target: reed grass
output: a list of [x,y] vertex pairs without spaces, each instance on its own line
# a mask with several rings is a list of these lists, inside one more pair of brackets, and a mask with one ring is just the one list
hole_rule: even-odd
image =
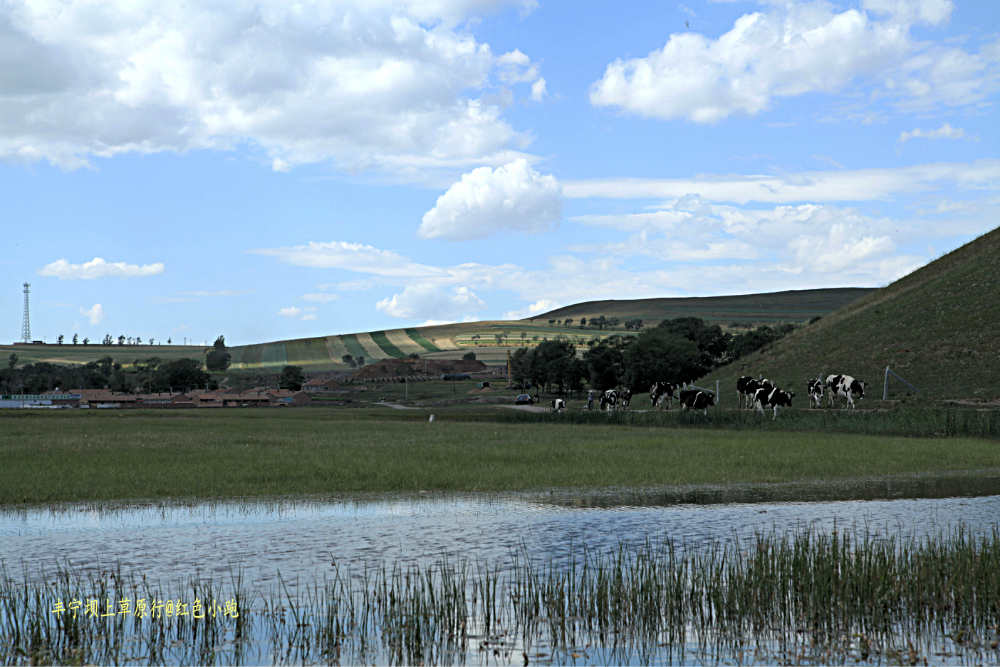
[[[117,566],[104,570],[77,570],[67,565],[37,576],[25,569],[19,582],[4,567],[0,569],[0,664],[109,664],[132,663],[163,664],[238,664],[245,661],[247,618],[241,614],[234,618],[211,605],[224,599],[235,602],[237,613],[249,606],[254,597],[243,584],[242,573],[235,573],[229,587],[213,581],[193,578],[167,594],[162,586],[132,572],[125,573]],[[188,605],[186,615],[167,615],[163,610],[138,616],[134,613],[140,599],[150,604],[178,599]],[[193,618],[194,600],[203,601],[204,618]],[[90,601],[97,601],[97,613],[91,614],[85,605]],[[74,599],[84,605],[76,610],[69,608]],[[66,609],[58,614],[54,611],[58,602]],[[122,600],[128,600],[128,608],[121,605]],[[133,613],[121,613],[130,608]]]
[[[304,586],[280,582],[254,604],[241,605],[241,621],[150,623],[86,620],[71,623],[50,613],[54,598],[74,595],[121,596],[143,587],[133,576],[84,579],[63,569],[53,585],[4,578],[0,616],[0,660],[5,664],[50,663],[202,663],[259,661],[286,664],[383,661],[392,664],[451,664],[471,659],[573,662],[577,656],[600,662],[690,661],[841,662],[864,660],[913,663],[924,659],[996,662],[1000,605],[1000,534],[997,529],[976,533],[961,527],[927,538],[881,535],[858,529],[821,533],[805,527],[785,534],[759,532],[748,540],[717,540],[692,546],[662,538],[637,545],[622,544],[610,554],[579,549],[563,561],[542,561],[522,549],[500,565],[443,557],[429,566],[395,564],[336,569],[330,579]],[[207,595],[210,590],[190,584],[191,594]],[[236,587],[245,600],[249,595],[238,581]]]

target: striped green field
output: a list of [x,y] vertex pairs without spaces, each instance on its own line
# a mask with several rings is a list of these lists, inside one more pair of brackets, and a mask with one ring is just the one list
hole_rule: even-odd
[[[312,370],[350,370],[349,366],[341,361],[343,356],[363,357],[368,361],[385,358],[403,358],[413,354],[435,358],[456,358],[471,350],[485,363],[502,363],[508,350],[534,345],[553,338],[567,339],[583,349],[589,341],[613,335],[635,335],[620,324],[614,329],[597,330],[579,327],[579,317],[603,316],[624,319],[642,318],[646,326],[654,326],[661,319],[693,315],[724,326],[735,321],[762,324],[781,322],[804,322],[817,315],[826,316],[872,290],[859,288],[796,291],[770,294],[680,299],[676,298],[587,302],[522,321],[486,321],[357,333],[286,341],[232,348],[234,367],[246,370],[279,370],[286,362]],[[571,325],[563,322],[571,314]]]
[[[362,357],[367,361],[385,358],[404,358],[415,353],[421,355],[459,349],[447,331],[442,337],[441,327],[434,327],[435,331],[429,334],[425,328],[423,335],[418,329],[402,329],[283,341],[230,348],[233,368],[243,370],[278,370],[286,364],[298,365],[311,370],[347,370],[351,368],[341,360],[347,354],[355,358]],[[435,344],[429,337],[440,344]]]

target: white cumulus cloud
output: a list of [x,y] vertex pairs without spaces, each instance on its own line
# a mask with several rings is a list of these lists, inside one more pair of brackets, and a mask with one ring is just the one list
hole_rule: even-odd
[[105,312],[101,304],[98,303],[93,305],[90,309],[86,309],[80,308],[79,310],[81,314],[87,317],[91,325],[96,325],[103,321],[105,316]]
[[455,287],[450,290],[446,290],[434,284],[425,284],[406,286],[402,292],[379,301],[376,305],[378,311],[391,316],[406,319],[428,319],[452,321],[469,315],[469,313],[485,309],[486,303],[466,287]]
[[303,321],[309,321],[318,319],[316,312],[318,308],[314,307],[301,308],[293,306],[279,309],[278,314],[282,316]]
[[62,280],[93,279],[108,277],[118,277],[122,278],[137,277],[143,277],[162,274],[164,270],[164,265],[160,263],[139,266],[135,264],[129,264],[124,262],[110,263],[96,256],[93,260],[80,264],[71,264],[66,259],[61,259],[47,265],[36,273],[43,276],[56,277]]
[[774,3],[770,9],[740,16],[730,31],[715,39],[689,32],[672,34],[664,46],[641,58],[619,59],[608,65],[602,78],[591,85],[590,100],[595,107],[612,107],[648,118],[685,119],[700,123],[716,123],[738,112],[753,115],[770,108],[775,99],[817,92],[834,93],[859,80],[872,82],[903,110],[973,104],[1000,87],[1000,52],[995,41],[974,54],[957,47],[915,40],[910,33],[912,24],[940,25],[948,20],[954,7],[950,0],[867,0],[862,8],[838,12],[826,1]]
[[500,232],[536,233],[548,229],[561,218],[562,204],[559,184],[554,176],[538,174],[524,158],[495,169],[480,167],[465,175],[437,200],[435,207],[424,215],[416,236],[424,239],[443,238],[451,241],[481,239]]
[[328,160],[349,171],[370,168],[402,172],[443,165],[501,164],[531,141],[501,117],[501,107],[488,101],[494,72],[506,85],[529,85],[538,78],[538,66],[519,50],[499,56],[469,33],[469,18],[508,6],[531,12],[536,3],[528,0],[348,0],[296,3],[274,0],[193,1],[181,4],[148,0],[107,0],[98,7],[89,0],[67,0],[56,3],[13,0],[0,4],[0,118],[0,158],[28,162],[46,160],[68,170],[90,165],[90,156],[213,148],[230,149],[244,142],[282,172],[298,164]]

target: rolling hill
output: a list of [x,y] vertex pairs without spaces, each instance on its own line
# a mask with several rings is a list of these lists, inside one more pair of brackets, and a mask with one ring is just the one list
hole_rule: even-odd
[[617,317],[623,320],[635,318],[656,322],[663,319],[682,317],[698,317],[711,324],[719,324],[724,328],[732,322],[751,322],[756,325],[778,322],[804,322],[814,316],[828,314],[872,292],[875,288],[832,288],[825,289],[787,291],[771,293],[730,296],[591,301],[561,308],[536,316],[534,320],[564,319],[568,317],[577,320],[594,316]]
[[[276,371],[289,364],[315,371],[349,370],[349,365],[341,361],[344,354],[367,359],[400,358],[415,354],[432,358],[457,358],[471,349],[485,363],[502,363],[508,349],[524,345],[533,345],[547,338],[564,335],[581,346],[594,337],[603,337],[613,333],[632,335],[620,323],[617,328],[600,330],[578,327],[580,317],[603,316],[622,320],[640,318],[646,326],[655,326],[661,319],[694,316],[725,327],[734,322],[758,325],[779,322],[805,322],[816,316],[824,316],[873,291],[869,288],[839,288],[735,296],[596,301],[577,304],[521,321],[487,321],[304,338],[231,347],[232,370],[263,370]],[[132,360],[158,356],[167,361],[179,358],[203,359],[208,348],[203,346],[78,346],[77,345],[0,346],[0,355],[6,359],[12,351],[19,356],[19,365],[41,361],[78,364],[96,360],[107,354],[128,365]],[[574,320],[572,325],[564,325],[566,318]]]
[[[288,363],[315,370],[348,370],[348,366],[341,361],[343,355],[362,356],[367,360],[383,358],[401,358],[416,352],[422,356],[455,358],[472,349],[485,363],[498,363],[505,359],[507,348],[533,344],[561,334],[582,345],[592,338],[617,333],[629,333],[620,325],[615,329],[598,330],[560,324],[568,317],[579,323],[579,318],[602,315],[622,319],[640,318],[650,327],[662,319],[695,316],[725,327],[734,322],[750,322],[756,325],[779,322],[805,322],[816,316],[825,316],[871,292],[874,288],[837,288],[736,296],[597,301],[578,304],[520,321],[487,321],[290,340],[231,348],[233,366],[244,370],[277,369]],[[500,344],[496,342],[496,335],[509,333]],[[559,324],[548,325],[548,320],[557,320]]]
[[918,394],[890,375],[888,398],[910,400],[915,398],[995,401],[1000,397],[1000,296],[1000,227],[984,235],[879,290],[873,292],[812,325],[799,329],[771,346],[728,365],[699,381],[700,386],[714,386],[715,380],[721,381],[723,405],[735,403],[735,383],[739,376],[761,374],[776,381],[779,387],[796,392],[796,405],[807,405],[805,382],[821,374],[847,374],[871,383],[865,403],[882,398],[886,366],[920,390]]

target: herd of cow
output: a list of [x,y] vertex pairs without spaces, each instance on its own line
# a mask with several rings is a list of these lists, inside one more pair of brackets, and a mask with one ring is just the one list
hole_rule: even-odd
[[[745,375],[737,381],[738,407],[755,410],[761,414],[767,409],[772,409],[775,420],[781,407],[790,407],[795,393],[778,389],[772,381],[762,378],[758,380]],[[702,410],[707,417],[707,408],[715,405],[717,401],[716,393],[694,388],[685,388],[680,384],[668,382],[655,382],[649,392],[653,408],[660,409],[665,402],[668,410],[672,407],[674,399],[678,400],[682,410]],[[845,375],[830,375],[824,382],[822,378],[808,380],[807,391],[810,401],[810,407],[821,407],[824,389],[828,392],[829,406],[835,408],[835,398],[845,398],[847,407],[855,408],[854,398],[863,398],[867,383]],[[604,392],[600,398],[601,411],[613,411],[620,407],[627,410],[633,394],[629,389],[612,389]],[[566,408],[563,399],[554,399],[551,404],[554,412]],[[679,396],[674,394],[680,389]]]

